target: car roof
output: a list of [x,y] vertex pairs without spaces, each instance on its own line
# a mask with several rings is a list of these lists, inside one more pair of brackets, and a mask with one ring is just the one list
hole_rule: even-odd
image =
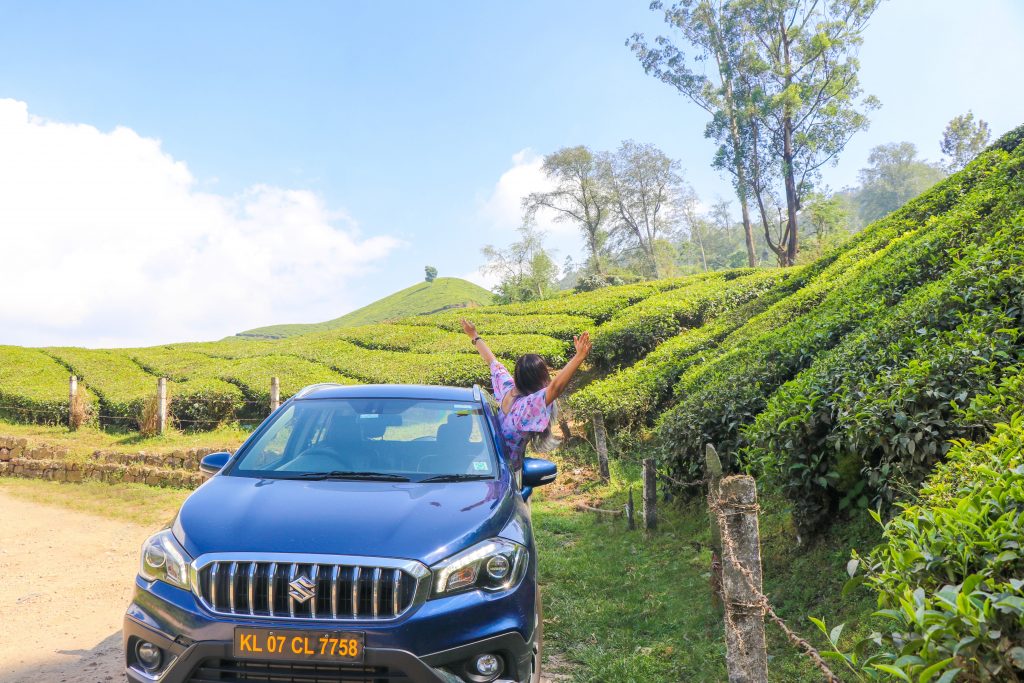
[[387,398],[448,400],[476,402],[480,400],[478,388],[405,384],[360,384],[354,385],[320,384],[306,387],[295,394],[295,400],[333,399],[340,398]]

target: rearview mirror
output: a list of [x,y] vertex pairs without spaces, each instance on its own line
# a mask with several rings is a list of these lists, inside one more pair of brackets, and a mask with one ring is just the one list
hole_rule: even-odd
[[200,470],[204,473],[210,475],[215,475],[224,467],[231,458],[231,454],[227,452],[215,452],[207,455],[200,460]]
[[524,461],[522,478],[523,486],[532,488],[545,485],[553,482],[557,476],[557,468],[556,464],[548,460],[539,458],[532,458],[526,457]]

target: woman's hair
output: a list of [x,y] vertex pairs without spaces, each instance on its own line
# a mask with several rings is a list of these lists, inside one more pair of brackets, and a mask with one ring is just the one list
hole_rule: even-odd
[[546,387],[550,382],[550,374],[546,364],[540,355],[531,353],[522,355],[516,362],[514,372],[514,384],[521,395],[527,395],[532,394]]

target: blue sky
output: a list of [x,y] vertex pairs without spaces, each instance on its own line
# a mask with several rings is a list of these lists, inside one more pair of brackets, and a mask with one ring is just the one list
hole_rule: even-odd
[[[48,265],[73,259],[85,270],[100,248],[107,279],[80,276],[82,315],[59,322],[44,301],[0,309],[0,343],[136,344],[223,336],[248,326],[329,318],[417,281],[428,262],[447,275],[467,276],[481,264],[480,246],[512,240],[518,194],[536,188],[538,156],[573,143],[607,150],[627,138],[654,143],[681,160],[689,180],[706,202],[729,194],[729,185],[708,166],[713,149],[703,137],[704,113],[642,71],[623,42],[635,30],[654,36],[663,26],[644,0],[567,0],[559,2],[188,2],[168,3],[0,2],[0,97],[23,103],[30,120],[13,117],[9,129],[20,141],[40,122],[90,126],[106,137],[121,126],[139,139],[86,143],[73,162],[54,157],[54,164],[88,169],[90,155],[121,159],[110,183],[148,175],[130,168],[134,157],[176,164],[159,171],[160,181],[206,206],[215,197],[235,228],[224,228],[223,216],[187,236],[187,251],[170,234],[158,239],[162,262],[137,244],[127,249],[124,230],[105,235],[106,212],[123,213],[118,195],[105,188],[76,214],[90,219],[50,229],[61,213],[0,225],[0,246],[45,254],[64,248],[56,236],[72,232],[80,238],[61,257],[39,261],[34,276],[66,283],[68,269]],[[883,105],[824,180],[835,189],[853,183],[872,146],[907,139],[935,161],[941,129],[951,117],[971,108],[999,133],[1023,122],[1024,4],[1017,0],[933,1],[890,0],[877,11],[862,48],[862,83]],[[273,264],[273,277],[246,276],[246,260],[200,251],[237,227],[237,241],[260,240]],[[19,205],[17,217],[44,203],[61,206],[89,174],[86,169],[47,192],[48,175],[42,167],[32,178],[40,199]],[[161,224],[141,200],[130,220],[143,247]],[[144,316],[124,314],[147,306],[127,291],[152,285],[171,306]],[[564,230],[551,235],[560,258],[580,253],[579,239]],[[311,252],[330,256],[330,263],[307,261]],[[119,286],[118,269],[136,267]],[[352,238],[332,242],[331,228]],[[168,179],[185,167],[188,179]],[[155,199],[153,213],[169,215]],[[41,157],[26,146],[26,160]]]

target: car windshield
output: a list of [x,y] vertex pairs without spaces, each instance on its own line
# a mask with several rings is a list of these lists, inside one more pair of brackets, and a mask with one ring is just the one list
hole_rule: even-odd
[[496,470],[495,452],[489,438],[482,409],[479,404],[440,400],[380,398],[298,400],[286,406],[238,461],[230,474],[265,478],[352,479],[395,481],[456,481],[494,478]]

